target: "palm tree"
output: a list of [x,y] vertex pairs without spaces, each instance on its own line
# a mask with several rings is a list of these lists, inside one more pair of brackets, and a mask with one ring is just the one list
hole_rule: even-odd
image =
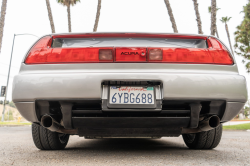
[[223,23],[225,23],[225,27],[227,34],[230,46],[232,52],[234,55],[231,43],[230,36],[227,23],[231,18],[232,17],[222,17],[222,19],[220,21]]
[[168,12],[172,25],[172,27],[175,33],[178,33],[177,27],[175,21],[172,11],[169,1],[170,0],[164,0],[167,8]]
[[200,16],[198,6],[197,0],[193,0],[194,4],[195,14],[196,12],[196,19],[197,17],[196,21],[197,19],[198,32],[199,34],[203,34],[202,27],[201,19]]
[[98,3],[96,17],[95,24],[93,30],[93,32],[96,32],[98,27],[99,20],[101,7],[101,0],[98,0]]
[[58,0],[56,1],[64,6],[67,6],[68,20],[68,29],[70,33],[71,31],[71,19],[70,8],[71,4],[73,6],[74,5],[78,2],[80,2],[80,0]]
[[1,16],[0,21],[0,51],[1,53],[2,40],[3,36],[4,24],[6,12],[7,4],[7,0],[2,0]]
[[49,18],[51,27],[52,33],[55,33],[55,30],[53,18],[52,14],[49,0],[46,0],[46,2],[48,13]]
[[[217,37],[219,38],[218,32],[216,24],[217,20],[216,19],[216,14],[219,9],[220,11],[220,8],[216,8],[216,0],[215,1],[215,7],[216,9],[215,16],[214,20],[215,18],[215,32]],[[211,22],[214,22],[212,20],[213,15],[212,14],[212,10],[210,5],[208,8],[209,13],[211,13]],[[212,33],[212,23],[211,24],[211,35]],[[212,4],[213,2],[213,0],[212,0]],[[215,35],[214,33],[213,35]]]

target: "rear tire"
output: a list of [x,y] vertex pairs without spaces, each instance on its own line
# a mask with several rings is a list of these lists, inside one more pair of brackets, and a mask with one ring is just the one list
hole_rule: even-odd
[[212,149],[216,147],[217,147],[220,142],[222,135],[222,125],[220,124],[219,126],[214,129],[208,131],[192,134],[183,134],[183,139],[186,145],[191,149]]
[[32,133],[33,141],[36,147],[41,150],[60,150],[65,148],[67,144],[69,139],[69,135],[67,134],[63,134],[55,132],[53,132],[37,124],[32,123]]

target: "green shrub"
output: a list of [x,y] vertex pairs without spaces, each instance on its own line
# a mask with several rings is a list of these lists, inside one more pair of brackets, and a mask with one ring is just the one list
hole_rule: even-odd
[[13,101],[11,101],[11,103],[10,101],[8,105],[11,107],[16,108],[16,107]]

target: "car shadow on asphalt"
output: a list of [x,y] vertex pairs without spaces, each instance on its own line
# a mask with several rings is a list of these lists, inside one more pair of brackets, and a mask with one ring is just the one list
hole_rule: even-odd
[[154,139],[133,138],[111,138],[109,139],[84,139],[81,141],[76,141],[72,142],[67,146],[65,150],[94,150],[106,150],[111,151],[109,150],[116,151],[114,150],[123,151],[139,151],[144,150],[144,151],[148,150],[152,151],[153,150],[174,150],[172,149],[179,150],[189,150],[185,145],[183,141],[183,144],[180,143],[179,138],[175,138],[179,140],[173,141],[166,139],[168,138]]
[[[124,161],[128,162],[133,161],[142,162],[161,161],[167,162],[172,161],[177,161],[181,163],[195,163],[197,159],[204,162],[210,161],[212,162],[216,161],[220,161],[222,156],[226,158],[226,162],[229,163],[234,162],[235,158],[234,152],[230,151],[226,151],[222,148],[218,148],[211,150],[193,150],[188,148],[184,143],[181,137],[176,137],[156,139],[127,138],[125,139],[121,138],[105,139],[88,139],[80,138],[77,136],[73,136],[70,140],[68,145],[65,150],[53,151],[39,151],[39,155],[50,156],[56,154],[56,159],[65,160],[69,158],[74,160],[75,163],[85,161],[91,162],[98,161],[106,161],[113,162]],[[66,159],[63,159],[59,156],[66,156]]]

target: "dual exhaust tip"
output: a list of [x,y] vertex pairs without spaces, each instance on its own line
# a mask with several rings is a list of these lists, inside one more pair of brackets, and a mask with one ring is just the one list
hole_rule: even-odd
[[[191,128],[183,128],[182,133],[182,134],[195,133],[212,130],[220,125],[220,119],[218,116],[214,115],[207,118],[205,118],[201,121],[199,123],[198,127],[193,129]],[[74,130],[70,130],[66,129],[51,116],[49,115],[44,115],[41,119],[41,125],[46,128],[50,130],[50,131],[64,133],[76,133],[76,131]]]
[[51,131],[65,134],[76,135],[78,134],[78,130],[76,129],[66,129],[51,116],[49,115],[44,115],[43,117],[42,115],[41,121],[41,125],[45,128],[46,128]]
[[182,134],[188,134],[202,132],[211,130],[219,126],[220,124],[220,118],[218,116],[214,115],[211,116],[206,118],[205,118],[199,122],[198,127],[196,128],[183,128],[182,130]]
[[41,121],[41,125],[45,128],[49,129],[50,131],[59,132],[57,131],[61,129],[59,128],[63,128],[62,127],[54,118],[49,115],[44,115],[43,117],[42,115]]
[[199,122],[199,124],[198,128],[202,131],[208,131],[217,127],[220,125],[220,118],[218,116],[214,115],[212,116],[211,116],[207,118],[206,118],[203,120]]

